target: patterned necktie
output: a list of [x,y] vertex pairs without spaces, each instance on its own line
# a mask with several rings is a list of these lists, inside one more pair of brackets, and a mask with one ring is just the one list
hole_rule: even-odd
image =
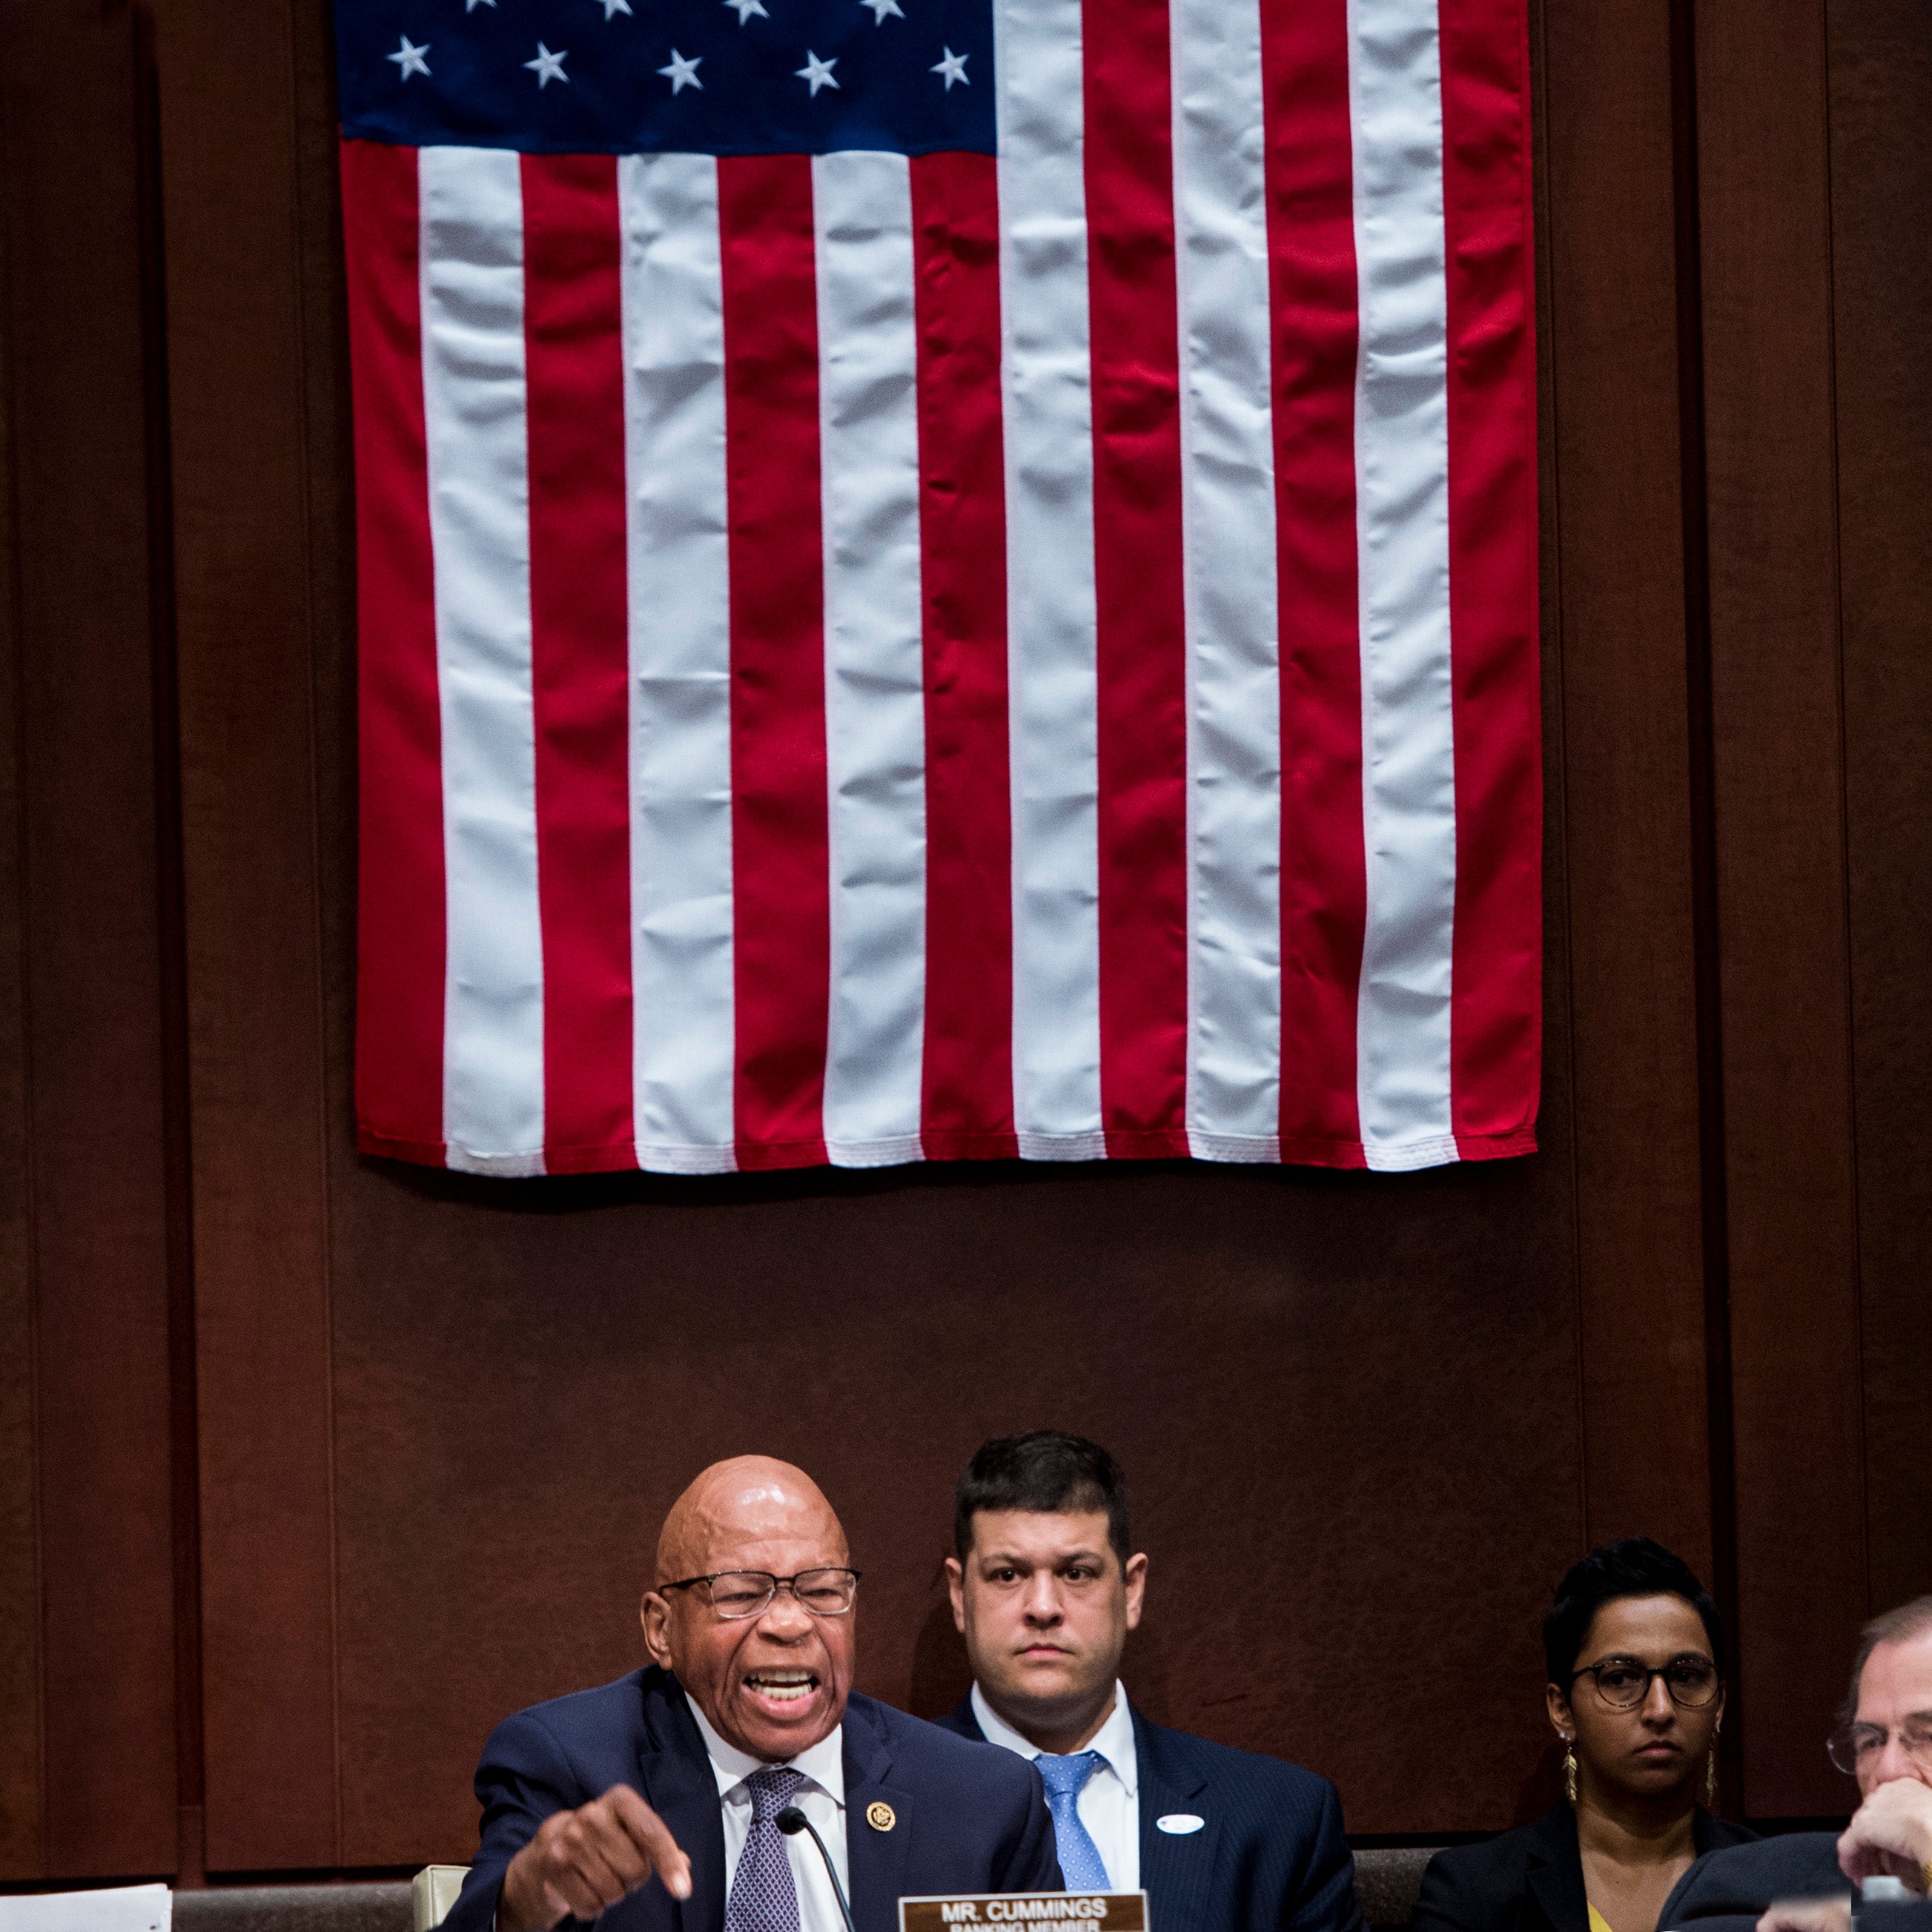
[[749,1774],[746,1781],[752,1798],[752,1822],[733,1879],[725,1918],[725,1932],[800,1932],[800,1920],[793,1875],[784,1838],[774,1821],[805,1781],[804,1774],[788,1768],[766,1767]]
[[1040,1754],[1034,1760],[1045,1784],[1048,1804],[1054,1822],[1058,1858],[1066,1889],[1073,1892],[1104,1891],[1109,1888],[1109,1877],[1096,1844],[1078,1814],[1077,1803],[1079,1793],[1102,1760],[1097,1753],[1089,1751],[1069,1755]]

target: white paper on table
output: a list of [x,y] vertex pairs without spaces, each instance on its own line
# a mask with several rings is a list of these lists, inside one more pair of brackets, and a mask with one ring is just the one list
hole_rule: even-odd
[[0,1898],[0,1932],[171,1932],[172,1892],[164,1883],[104,1889]]

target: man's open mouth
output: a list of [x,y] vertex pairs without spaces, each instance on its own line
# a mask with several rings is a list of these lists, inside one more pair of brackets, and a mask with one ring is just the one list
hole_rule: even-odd
[[808,1699],[817,1687],[819,1681],[816,1673],[802,1669],[763,1669],[748,1672],[744,1680],[747,1688],[757,1694],[782,1703]]

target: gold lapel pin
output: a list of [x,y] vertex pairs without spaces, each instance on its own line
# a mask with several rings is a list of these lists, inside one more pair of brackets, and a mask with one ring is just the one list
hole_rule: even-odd
[[892,1806],[883,1801],[874,1801],[868,1806],[866,1814],[867,1822],[874,1829],[881,1832],[890,1832],[896,1824],[896,1815]]

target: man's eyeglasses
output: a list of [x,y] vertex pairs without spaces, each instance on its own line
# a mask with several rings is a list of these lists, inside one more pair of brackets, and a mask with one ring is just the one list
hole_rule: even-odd
[[1722,1683],[1714,1665],[1708,1659],[1688,1654],[1672,1659],[1664,1666],[1650,1667],[1631,1658],[1611,1658],[1575,1672],[1570,1680],[1572,1688],[1579,1676],[1592,1676],[1597,1695],[1605,1705],[1621,1711],[1638,1708],[1647,1700],[1652,1682],[1662,1678],[1672,1702],[1682,1708],[1701,1708],[1708,1706],[1719,1694]]
[[[1856,1778],[1883,1753],[1892,1736],[1884,1727],[1855,1722],[1840,1726],[1828,1739],[1826,1750],[1832,1763],[1843,1772]],[[1899,1740],[1906,1755],[1921,1767],[1932,1771],[1932,1714],[1910,1717],[1899,1729]]]
[[826,1567],[812,1569],[784,1578],[760,1571],[734,1570],[698,1576],[658,1586],[664,1592],[703,1587],[712,1606],[722,1619],[741,1620],[761,1615],[781,1588],[789,1588],[797,1602],[812,1615],[828,1618],[848,1615],[852,1610],[860,1573],[851,1568]]

